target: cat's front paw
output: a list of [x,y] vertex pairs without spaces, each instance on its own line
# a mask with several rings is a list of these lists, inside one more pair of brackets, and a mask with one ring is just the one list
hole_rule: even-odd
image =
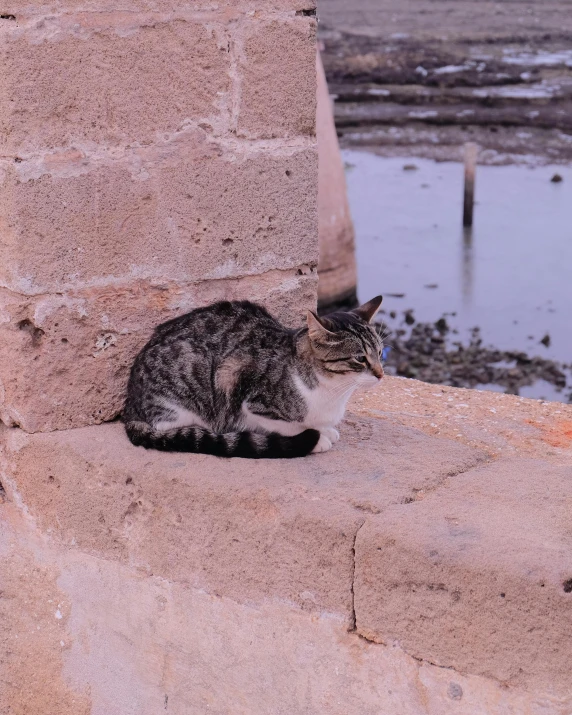
[[324,428],[320,430],[321,434],[322,434],[328,438],[333,445],[340,439],[340,434],[335,428],[331,427],[329,428]]
[[321,433],[320,437],[318,442],[312,451],[312,453],[318,453],[327,451],[332,448],[332,443],[328,437]]

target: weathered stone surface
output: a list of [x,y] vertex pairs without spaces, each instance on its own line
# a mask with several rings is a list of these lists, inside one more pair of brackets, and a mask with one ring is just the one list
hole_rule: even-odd
[[221,26],[216,30],[183,17],[170,21],[159,16],[139,16],[127,13],[78,13],[72,16],[53,16],[40,23],[31,22],[25,26],[4,21],[3,41],[0,45],[0,98],[0,152],[21,157],[36,151],[92,142],[110,144],[138,142],[147,145],[163,133],[173,132],[190,119],[213,121],[222,108],[221,102],[231,86],[229,44]]
[[187,281],[226,278],[317,262],[316,151],[311,148],[274,153],[262,151],[236,153],[217,143],[211,143],[203,130],[189,130],[163,145],[128,151],[118,158],[108,154],[84,155],[80,152],[47,155],[41,160],[31,160],[7,167],[0,188],[0,281],[8,288],[26,294],[61,291],[109,283],[110,279],[149,278]]
[[[567,712],[559,700],[502,688],[497,683],[416,662],[398,647],[377,646],[346,632],[343,620],[325,614],[315,617],[277,601],[248,606],[152,578],[136,579],[122,566],[87,558],[67,564],[59,582],[73,603],[68,625],[73,646],[66,654],[65,674],[77,689],[89,687],[96,714],[135,712],[139,715],[155,714],[163,708],[181,715],[209,712],[251,714],[389,715],[509,715],[516,712],[543,715]],[[88,648],[76,637],[86,632]]]
[[56,585],[60,571],[52,556],[42,557],[37,537],[12,503],[6,503],[0,494],[0,715],[90,715],[92,711],[88,688],[71,689],[63,674],[64,658],[71,645],[66,626],[71,605],[68,595]]
[[0,340],[3,358],[0,362],[0,419],[7,424],[16,424],[31,432],[69,428],[113,419],[121,410],[130,367],[134,357],[147,341],[156,325],[199,306],[219,300],[250,299],[263,303],[289,326],[301,326],[306,310],[315,308],[316,275],[308,265],[286,271],[270,271],[258,276],[193,283],[137,280],[111,282],[106,285],[54,295],[26,296],[0,289]]
[[[295,73],[312,89],[314,21],[301,12],[316,5],[296,0],[178,3],[171,0],[71,0],[13,3],[7,0],[0,14],[0,208],[0,338],[4,347],[0,364],[0,419],[31,431],[69,428],[113,419],[121,406],[129,365],[156,325],[199,305],[227,298],[250,298],[263,303],[286,323],[299,325],[306,309],[315,307],[317,247],[317,152],[312,138],[300,127],[271,142],[237,138],[236,127],[240,97],[247,98],[250,81],[242,50],[255,35],[260,43],[281,36],[289,77],[274,95],[291,107],[296,106]],[[275,121],[274,104],[245,104],[271,127]]]
[[[307,68],[315,59],[316,43],[315,39],[316,23],[313,18],[299,17],[288,21],[253,24],[245,28],[240,68],[242,78],[238,122],[238,135],[261,138],[303,135],[313,135],[315,131],[316,101],[316,76],[314,71]],[[305,72],[300,72],[300,65],[306,67]]]
[[[514,715],[567,715],[571,702],[499,686],[496,682],[417,662],[398,647],[372,644],[348,631],[344,619],[334,614],[312,614],[275,599],[245,604],[140,573],[137,569],[63,548],[52,548],[42,541],[12,503],[0,505],[0,560],[6,617],[0,626],[0,657],[3,667],[0,683],[0,713],[56,715],[151,715],[165,711],[181,715],[210,712],[252,715],[315,713],[326,715],[421,715]],[[57,589],[50,579],[58,573]]]
[[527,458],[541,459],[551,464],[572,465],[572,405],[562,404],[479,390],[463,389],[425,383],[412,379],[386,376],[374,391],[356,395],[350,402],[350,409],[359,416],[374,418],[419,429],[429,436],[452,439],[462,444],[485,451],[492,458]]
[[27,436],[19,430],[4,430],[6,466],[1,481],[17,491],[43,532],[51,533],[57,540],[105,558],[119,559],[159,576],[243,600],[270,596],[288,600],[308,609],[333,611],[352,618],[353,544],[357,530],[369,513],[380,513],[409,494],[413,485],[427,488],[440,482],[451,469],[459,471],[479,462],[482,454],[453,443],[427,438],[409,429],[378,428],[374,420],[349,421],[335,450],[309,459],[272,461],[222,460],[204,455],[163,454],[132,447],[119,424]]
[[[572,690],[566,670],[570,594],[562,588],[570,560],[569,509],[572,456],[571,447],[551,447],[563,467],[540,460],[506,458],[482,464],[482,454],[459,443],[400,426],[385,417],[394,400],[422,425],[421,403],[430,412],[430,386],[389,377],[371,395],[356,399],[340,441],[330,452],[303,460],[259,462],[149,452],[129,446],[118,424],[30,436],[17,429],[2,429],[0,512],[0,606],[7,615],[0,624],[0,713],[63,715],[153,715],[165,709],[178,715],[193,713],[368,715],[568,715],[572,708]],[[513,430],[534,416],[546,437],[572,414],[572,407],[477,393],[474,403],[508,421],[505,406],[512,406]],[[457,404],[473,403],[471,391],[447,389],[451,413],[442,408],[442,397],[433,397],[433,414],[444,412],[450,422]],[[361,638],[364,616],[375,618],[373,638],[391,630],[386,646]],[[464,429],[481,429],[486,415],[468,406]],[[347,631],[352,622],[352,590],[358,631]]]
[[335,127],[331,101],[321,60],[318,52],[317,57],[317,114],[316,118],[319,159],[318,188],[319,283],[318,290],[318,303],[321,308],[327,308],[346,301],[350,302],[355,298],[357,285],[357,271],[355,253],[354,231],[348,201],[344,170]]
[[358,633],[384,643],[398,642],[409,654],[441,666],[496,679],[509,685],[561,693],[572,693],[572,673],[569,662],[572,645],[572,538],[570,530],[570,501],[572,494],[572,466],[558,467],[534,460],[498,461],[450,478],[436,491],[405,505],[390,507],[378,518],[371,518],[358,533],[356,544],[355,612]]
[[177,0],[43,0],[41,4],[28,0],[4,0],[2,14],[14,14],[17,22],[27,18],[49,15],[55,12],[79,12],[132,13],[136,11],[159,12],[188,11],[208,11],[216,13],[221,10],[225,12],[224,16],[233,19],[239,13],[243,15],[248,12],[256,12],[258,16],[262,13],[285,12],[289,13],[306,11],[310,12],[316,9],[316,0],[216,0],[195,0],[191,3],[182,3]]

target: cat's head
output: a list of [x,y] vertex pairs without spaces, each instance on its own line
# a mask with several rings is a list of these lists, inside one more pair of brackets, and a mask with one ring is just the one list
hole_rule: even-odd
[[364,387],[375,385],[383,376],[381,361],[383,343],[372,322],[382,302],[381,295],[349,312],[336,312],[324,317],[319,317],[309,310],[307,317],[308,334],[314,357],[323,372],[332,376],[343,375],[354,377],[356,382]]

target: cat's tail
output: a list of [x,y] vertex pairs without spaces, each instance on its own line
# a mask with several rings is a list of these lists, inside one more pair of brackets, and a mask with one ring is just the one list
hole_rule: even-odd
[[126,421],[125,426],[128,437],[134,445],[162,451],[201,453],[224,457],[261,458],[289,458],[302,457],[311,453],[320,439],[320,431],[308,429],[295,436],[287,437],[275,433],[265,434],[245,431],[222,434],[218,434],[202,427],[194,426],[181,427],[161,432],[154,431],[149,424],[139,421]]

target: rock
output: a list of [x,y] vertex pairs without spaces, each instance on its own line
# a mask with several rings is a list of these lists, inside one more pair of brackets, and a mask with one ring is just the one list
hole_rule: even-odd
[[437,322],[436,320],[435,326],[442,334],[446,333],[449,331],[449,327],[447,322],[445,318],[441,317]]

